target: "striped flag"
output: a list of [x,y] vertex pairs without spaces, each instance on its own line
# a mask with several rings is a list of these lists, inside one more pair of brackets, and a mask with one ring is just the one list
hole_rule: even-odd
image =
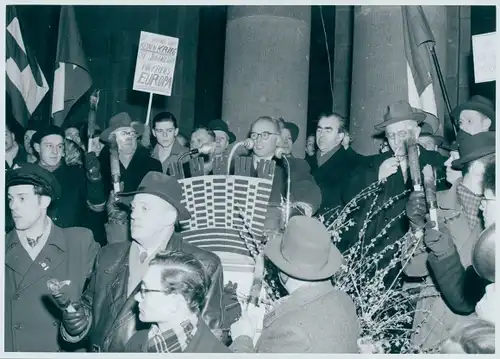
[[407,63],[408,93],[408,100],[411,106],[433,114],[438,117],[436,99],[433,86],[432,77],[430,73],[430,55],[427,47],[435,44],[435,40],[425,15],[421,6],[402,6],[404,44]]
[[61,9],[58,34],[58,38],[54,79],[52,109],[52,115],[55,125],[61,126],[73,105],[88,91],[92,84],[92,80],[86,58],[83,49],[79,31],[77,25],[73,6],[62,6]]
[[44,97],[49,90],[49,86],[43,73],[37,61],[26,45],[23,39],[20,23],[14,6],[7,6],[6,37],[6,89],[11,101],[13,115],[17,121],[24,127],[26,127],[29,119]]

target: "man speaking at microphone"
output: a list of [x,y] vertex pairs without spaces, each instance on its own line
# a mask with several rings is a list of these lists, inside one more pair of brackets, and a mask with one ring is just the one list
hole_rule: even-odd
[[[314,179],[310,173],[310,168],[305,160],[288,157],[283,159],[283,151],[281,151],[282,141],[279,124],[277,120],[268,116],[261,116],[252,124],[249,136],[253,145],[250,156],[253,163],[251,174],[256,177],[258,165],[261,160],[267,161],[276,160],[276,166],[266,219],[265,229],[278,229],[282,228],[281,219],[281,206],[282,200],[287,194],[287,181],[289,175],[291,180],[291,192],[290,201],[294,204],[302,209],[303,213],[310,216],[317,211],[321,203],[321,193]],[[290,172],[288,175],[287,160],[290,166]]]

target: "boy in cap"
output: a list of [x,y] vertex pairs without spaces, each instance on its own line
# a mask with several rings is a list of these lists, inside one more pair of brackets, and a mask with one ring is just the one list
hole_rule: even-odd
[[63,338],[69,342],[76,343],[88,336],[93,351],[114,352],[123,351],[127,342],[138,330],[143,329],[137,317],[135,296],[141,288],[140,284],[151,260],[161,250],[177,250],[192,254],[201,261],[210,279],[210,284],[206,297],[206,302],[201,312],[201,316],[212,330],[219,329],[222,322],[222,306],[221,302],[223,279],[220,259],[214,254],[196,247],[184,241],[181,234],[175,233],[175,225],[180,221],[190,219],[190,213],[182,203],[182,188],[176,179],[159,172],[151,171],[144,178],[136,190],[119,194],[124,203],[131,206],[131,235],[134,241],[108,244],[101,251],[96,261],[96,266],[87,290],[77,305],[81,309],[68,315],[61,330]]
[[61,195],[60,187],[54,175],[35,164],[26,164],[21,168],[11,170],[6,177],[6,187],[9,204],[16,228],[6,235],[5,244],[5,351],[42,352],[53,352],[73,349],[59,340],[59,324],[64,315],[50,299],[50,293],[47,288],[47,280],[52,278],[67,282],[62,291],[66,297],[73,301],[81,296],[86,280],[90,276],[99,247],[93,239],[92,233],[88,229],[76,227],[70,228],[62,228],[56,225],[47,214],[47,210]]
[[341,268],[343,257],[331,241],[330,235],[324,225],[316,219],[304,216],[298,216],[290,219],[284,234],[275,236],[267,242],[264,253],[279,269],[279,279],[289,294],[277,303],[273,309],[264,317],[263,330],[255,346],[253,342],[257,325],[244,310],[241,318],[231,326],[233,342],[229,348],[235,352],[278,353],[358,353],[357,341],[361,332],[354,303],[350,297],[332,286],[331,278]]

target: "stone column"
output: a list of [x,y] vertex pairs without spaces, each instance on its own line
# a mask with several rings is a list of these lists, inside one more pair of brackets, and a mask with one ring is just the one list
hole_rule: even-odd
[[299,126],[300,132],[299,137],[294,145],[293,154],[298,157],[304,158],[307,123],[311,10],[309,6],[230,6],[228,10],[228,18],[226,36],[222,113],[222,118],[236,135],[238,140],[246,138],[251,124],[257,117],[265,115],[274,116],[281,116],[286,120],[294,123]]
[[[350,131],[353,138],[353,149],[362,154],[367,155],[378,153],[379,142],[372,137],[375,133],[374,125],[382,120],[388,104],[401,100],[408,100],[406,59],[405,57],[401,6],[355,6],[354,13],[353,60],[351,97],[351,108]],[[424,6],[424,10],[436,40],[436,47],[442,70],[445,75],[446,57],[446,12],[444,6]],[[438,104],[438,113],[442,116],[443,111],[442,96],[437,79],[434,75],[434,89]]]

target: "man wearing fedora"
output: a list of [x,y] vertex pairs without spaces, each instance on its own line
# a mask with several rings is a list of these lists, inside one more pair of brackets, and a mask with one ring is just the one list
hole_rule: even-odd
[[473,95],[470,99],[456,107],[450,115],[458,121],[460,129],[472,135],[482,132],[495,130],[495,115],[494,104],[488,99],[479,95]]
[[284,151],[285,154],[290,155],[292,154],[293,145],[297,139],[299,134],[299,129],[297,125],[291,122],[286,121],[282,118],[277,119],[280,123],[280,129],[282,139],[282,143],[281,147]]
[[212,130],[215,134],[216,139],[215,156],[222,156],[226,154],[226,151],[229,145],[235,142],[236,138],[233,132],[230,131],[227,123],[220,119],[216,119],[209,122],[207,126],[208,129]]
[[94,240],[90,230],[78,227],[60,228],[47,214],[47,209],[62,196],[60,185],[53,174],[36,164],[26,164],[20,168],[9,171],[6,177],[6,190],[15,228],[5,236],[5,324],[4,329],[5,337],[5,351],[41,352],[71,351],[77,349],[59,340],[59,325],[65,316],[53,301],[47,288],[47,281],[52,278],[67,282],[62,291],[67,298],[74,301],[81,297],[86,279],[90,277],[99,246]]
[[262,332],[255,346],[253,344],[256,325],[244,310],[241,318],[231,326],[233,342],[229,348],[235,352],[278,353],[358,353],[357,341],[360,334],[360,328],[354,303],[350,297],[332,286],[331,278],[341,268],[343,257],[331,241],[329,233],[323,224],[314,218],[298,216],[291,218],[283,235],[278,234],[270,239],[266,245],[264,253],[279,269],[279,279],[289,294],[277,302],[272,310],[265,315]]
[[[373,217],[366,230],[364,240],[368,242],[375,237],[391,222],[384,237],[375,244],[371,253],[377,253],[394,244],[394,242],[403,237],[409,230],[409,222],[407,217],[400,215],[404,212],[409,195],[403,195],[394,200],[394,197],[400,195],[404,192],[413,188],[408,161],[407,148],[406,144],[411,135],[416,141],[421,131],[419,126],[426,118],[426,114],[411,107],[407,101],[399,101],[388,106],[387,111],[384,116],[384,121],[376,125],[374,129],[384,132],[392,151],[369,157],[366,163],[353,172],[345,193],[346,201],[351,200],[360,190],[379,180],[381,189],[374,208],[382,206],[391,199],[393,204]],[[371,199],[361,203],[361,208],[354,213],[356,225],[351,229],[343,240],[352,241],[358,240],[358,234],[372,204]],[[421,168],[428,164],[434,167],[439,173],[442,169],[445,158],[435,151],[428,151],[419,145],[419,163]],[[398,264],[388,272],[384,281],[386,286],[390,286],[397,278],[396,285],[402,284],[402,278],[398,277],[401,267],[401,263]],[[378,264],[378,268],[384,268],[397,253],[397,247],[386,251]]]
[[[442,267],[447,265],[454,248],[456,248],[461,263],[466,267],[470,266],[474,244],[484,227],[480,215],[480,208],[485,196],[484,180],[486,168],[495,163],[495,133],[487,131],[468,137],[459,145],[460,158],[451,162],[454,168],[462,171],[463,177],[454,183],[450,190],[437,192],[438,216],[440,220],[439,229],[443,236],[430,229],[426,230],[424,237],[425,243],[429,251],[428,261],[432,268],[437,268],[438,274],[442,274]],[[441,298],[426,298],[424,296],[437,293],[432,278],[428,275],[424,280],[430,285],[420,293],[422,298],[417,305],[423,308],[432,308],[431,315],[427,319],[425,315],[416,315],[414,325],[418,326],[426,318],[419,335],[414,338],[415,343],[423,345],[427,348],[431,348],[447,336],[460,318],[452,312]],[[413,229],[425,227],[425,195],[413,192],[407,206],[407,213]],[[487,212],[488,224],[491,220],[491,215]]]
[[429,151],[438,151],[438,148],[442,145],[444,141],[444,137],[437,134],[439,127],[439,119],[434,115],[425,111],[426,119],[420,124],[421,130],[420,134],[418,138],[418,143],[424,148]]
[[63,161],[64,147],[64,133],[62,129],[54,125],[47,125],[37,131],[33,136],[31,141],[39,159],[37,165],[52,173],[57,180],[61,188],[61,196],[49,213],[53,221],[62,228],[77,226],[91,227],[88,218],[89,210],[96,212],[103,212],[105,204],[105,196],[99,163],[94,154],[85,154],[83,167],[79,165],[68,165]]
[[184,154],[189,151],[186,147],[184,147],[176,140],[179,133],[178,123],[176,118],[171,112],[161,112],[154,117],[152,123],[152,133],[155,138],[157,143],[153,149],[151,155],[151,157],[161,162],[163,173],[167,173],[170,163],[175,162]]
[[345,119],[339,115],[334,113],[327,113],[320,116],[316,130],[316,141],[318,150],[314,159],[311,164],[312,174],[321,190],[323,201],[321,207],[321,213],[324,213],[331,209],[343,205],[342,196],[342,192],[346,183],[349,179],[351,173],[365,158],[349,148],[346,149],[342,144],[347,132]]
[[222,306],[221,301],[223,280],[221,262],[216,255],[184,242],[181,235],[175,232],[175,226],[178,221],[190,219],[190,214],[182,203],[182,188],[176,179],[159,172],[151,171],[144,178],[136,190],[118,195],[131,209],[131,234],[133,241],[109,244],[102,249],[96,261],[96,265],[89,285],[82,298],[75,304],[79,309],[74,313],[70,313],[64,322],[61,331],[63,338],[73,344],[88,336],[93,351],[112,352],[123,351],[127,342],[139,329],[144,329],[137,317],[135,296],[141,288],[140,284],[150,261],[159,251],[176,250],[192,254],[201,261],[210,279],[210,284],[201,316],[212,330],[218,330],[222,321]]

